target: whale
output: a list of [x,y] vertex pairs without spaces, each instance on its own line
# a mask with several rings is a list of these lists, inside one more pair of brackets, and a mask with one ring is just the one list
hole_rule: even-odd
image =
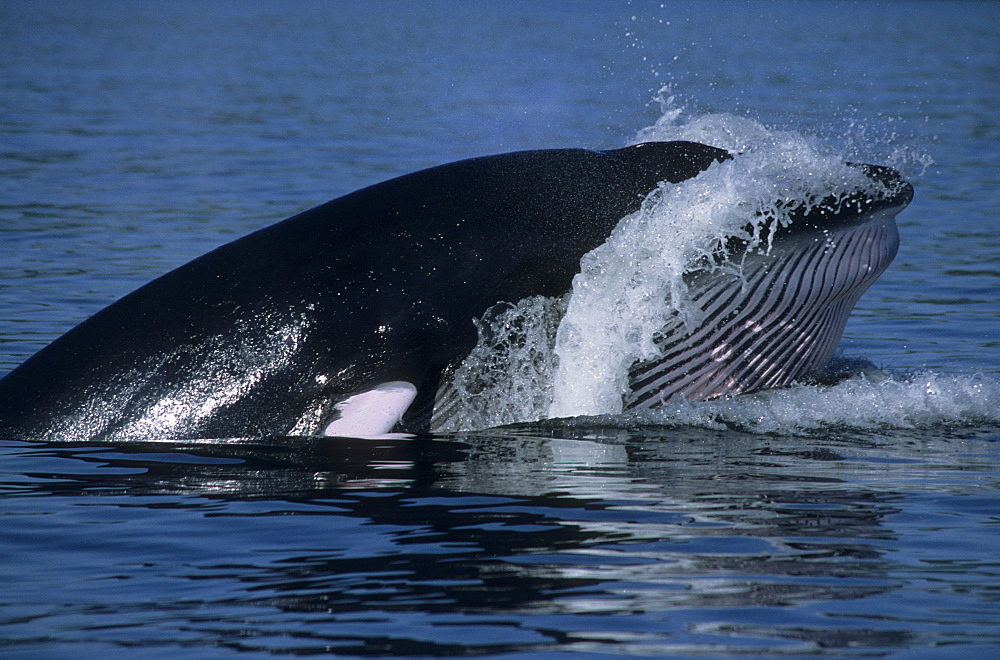
[[[645,198],[660,186],[680,183],[739,155],[705,144],[678,141],[644,143],[613,150],[547,149],[485,156],[437,166],[366,187],[239,238],[149,282],[77,325],[0,379],[0,438],[7,440],[113,442],[292,436],[371,436],[395,432],[430,433],[449,399],[449,378],[478,342],[475,321],[500,303],[567,294],[584,255],[603,243],[621,219],[639,210]],[[626,408],[653,407],[678,397],[696,400],[782,386],[822,368],[829,361],[854,302],[893,259],[899,242],[893,217],[912,199],[912,187],[889,167],[858,165],[883,191],[811,203],[789,228],[775,231],[773,251],[749,255],[739,276],[713,268],[695,269],[688,278],[692,301],[703,309],[701,326],[693,328],[667,317],[657,339],[661,354],[630,369]]]

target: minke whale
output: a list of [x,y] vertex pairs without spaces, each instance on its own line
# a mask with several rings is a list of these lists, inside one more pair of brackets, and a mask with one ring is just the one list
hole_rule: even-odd
[[[364,188],[228,243],[150,282],[71,329],[0,380],[0,439],[12,440],[121,442],[301,435],[368,436],[397,431],[424,433],[435,427],[435,405],[448,398],[448,378],[477,343],[474,322],[499,303],[568,293],[583,255],[603,243],[620,219],[638,210],[645,197],[662,183],[677,184],[739,154],[692,142],[652,142],[606,151],[567,149],[526,151],[471,159],[427,169]],[[911,201],[913,189],[891,168],[861,165],[884,193],[815,201],[788,227],[775,231],[772,251],[747,255],[741,277],[715,269],[695,269],[687,277],[692,299],[704,312],[696,329],[668,317],[656,340],[662,352],[656,359],[633,365],[625,408],[653,407],[676,397],[698,400],[786,385],[823,367],[829,361],[855,301],[892,261],[899,241],[893,217]]]

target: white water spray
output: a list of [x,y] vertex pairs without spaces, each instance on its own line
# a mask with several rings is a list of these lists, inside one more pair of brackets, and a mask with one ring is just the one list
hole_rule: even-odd
[[[738,159],[715,164],[696,177],[678,184],[663,184],[646,199],[640,211],[622,220],[605,243],[584,257],[555,343],[558,362],[549,417],[621,413],[630,364],[658,357],[654,337],[671,315],[678,315],[689,330],[700,322],[699,310],[691,305],[683,276],[698,264],[708,263],[730,236],[746,240],[750,249],[769,250],[770,243],[760,243],[760,236],[773,236],[776,225],[785,226],[790,222],[789,212],[797,204],[873,187],[872,181],[857,168],[846,166],[841,156],[825,152],[821,143],[794,133],[772,132],[753,121],[728,115],[707,115],[685,122],[679,112],[668,110],[656,125],[639,132],[639,140],[691,140],[722,147],[741,155]],[[739,270],[736,260],[715,267]]]
[[[602,415],[578,421],[582,424],[691,424],[710,427],[727,423],[762,432],[789,432],[830,424],[913,424],[915,420],[959,420],[980,415],[983,405],[998,407],[1000,392],[992,382],[929,376],[935,387],[929,388],[916,381],[889,377],[875,383],[860,375],[832,388],[809,386],[694,404],[682,402],[651,411],[620,414],[631,363],[656,356],[655,334],[668,316],[677,315],[690,327],[698,323],[700,310],[689,303],[683,274],[733,236],[746,240],[754,250],[768,251],[771,232],[759,230],[787,224],[789,204],[871,188],[875,185],[860,169],[844,165],[853,155],[836,151],[816,138],[792,132],[773,131],[749,119],[721,113],[689,117],[666,95],[662,96],[663,115],[654,125],[639,131],[634,142],[688,140],[725,148],[740,158],[715,164],[692,180],[662,186],[649,195],[638,212],[622,219],[605,243],[584,257],[568,298],[557,300],[539,298],[517,301],[501,313],[492,313],[480,322],[480,343],[454,375],[458,411],[441,430],[466,430],[559,417]],[[739,261],[714,266],[739,273]],[[746,226],[758,228],[747,235]]]

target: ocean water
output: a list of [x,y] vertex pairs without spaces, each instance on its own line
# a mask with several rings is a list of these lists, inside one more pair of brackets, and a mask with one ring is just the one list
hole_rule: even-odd
[[846,378],[647,413],[604,414],[414,439],[315,439],[79,446],[0,439],[0,657],[215,657],[281,654],[371,656],[811,656],[988,657],[1000,643],[1000,244],[995,228],[1000,206],[1000,7],[988,2],[185,3],[12,3],[0,4],[0,374],[124,293],[222,243],[354,189],[427,166],[496,152],[549,147],[613,148],[678,132],[736,139],[756,130],[900,169],[916,188],[914,202],[897,217],[902,242],[896,261],[856,305],[835,365]]

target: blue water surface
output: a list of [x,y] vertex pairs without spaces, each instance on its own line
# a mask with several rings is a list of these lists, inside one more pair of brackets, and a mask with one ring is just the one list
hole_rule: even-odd
[[238,236],[360,187],[431,165],[507,150],[560,147],[617,148],[662,116],[658,95],[691,116],[726,112],[821,139],[852,154],[900,168],[916,189],[915,201],[898,217],[902,245],[896,261],[859,303],[841,342],[843,354],[873,363],[902,382],[895,397],[856,403],[883,414],[862,420],[830,409],[845,403],[817,393],[795,399],[809,425],[751,426],[720,413],[721,421],[659,426],[584,421],[411,440],[339,441],[282,438],[227,443],[81,447],[0,440],[0,657],[204,657],[319,653],[359,656],[708,656],[714,655],[988,657],[1000,643],[1000,397],[1000,239],[995,229],[1000,205],[1000,6],[986,2],[476,2],[33,3],[14,0],[0,4],[0,373],[4,373],[89,315],[157,275]]

